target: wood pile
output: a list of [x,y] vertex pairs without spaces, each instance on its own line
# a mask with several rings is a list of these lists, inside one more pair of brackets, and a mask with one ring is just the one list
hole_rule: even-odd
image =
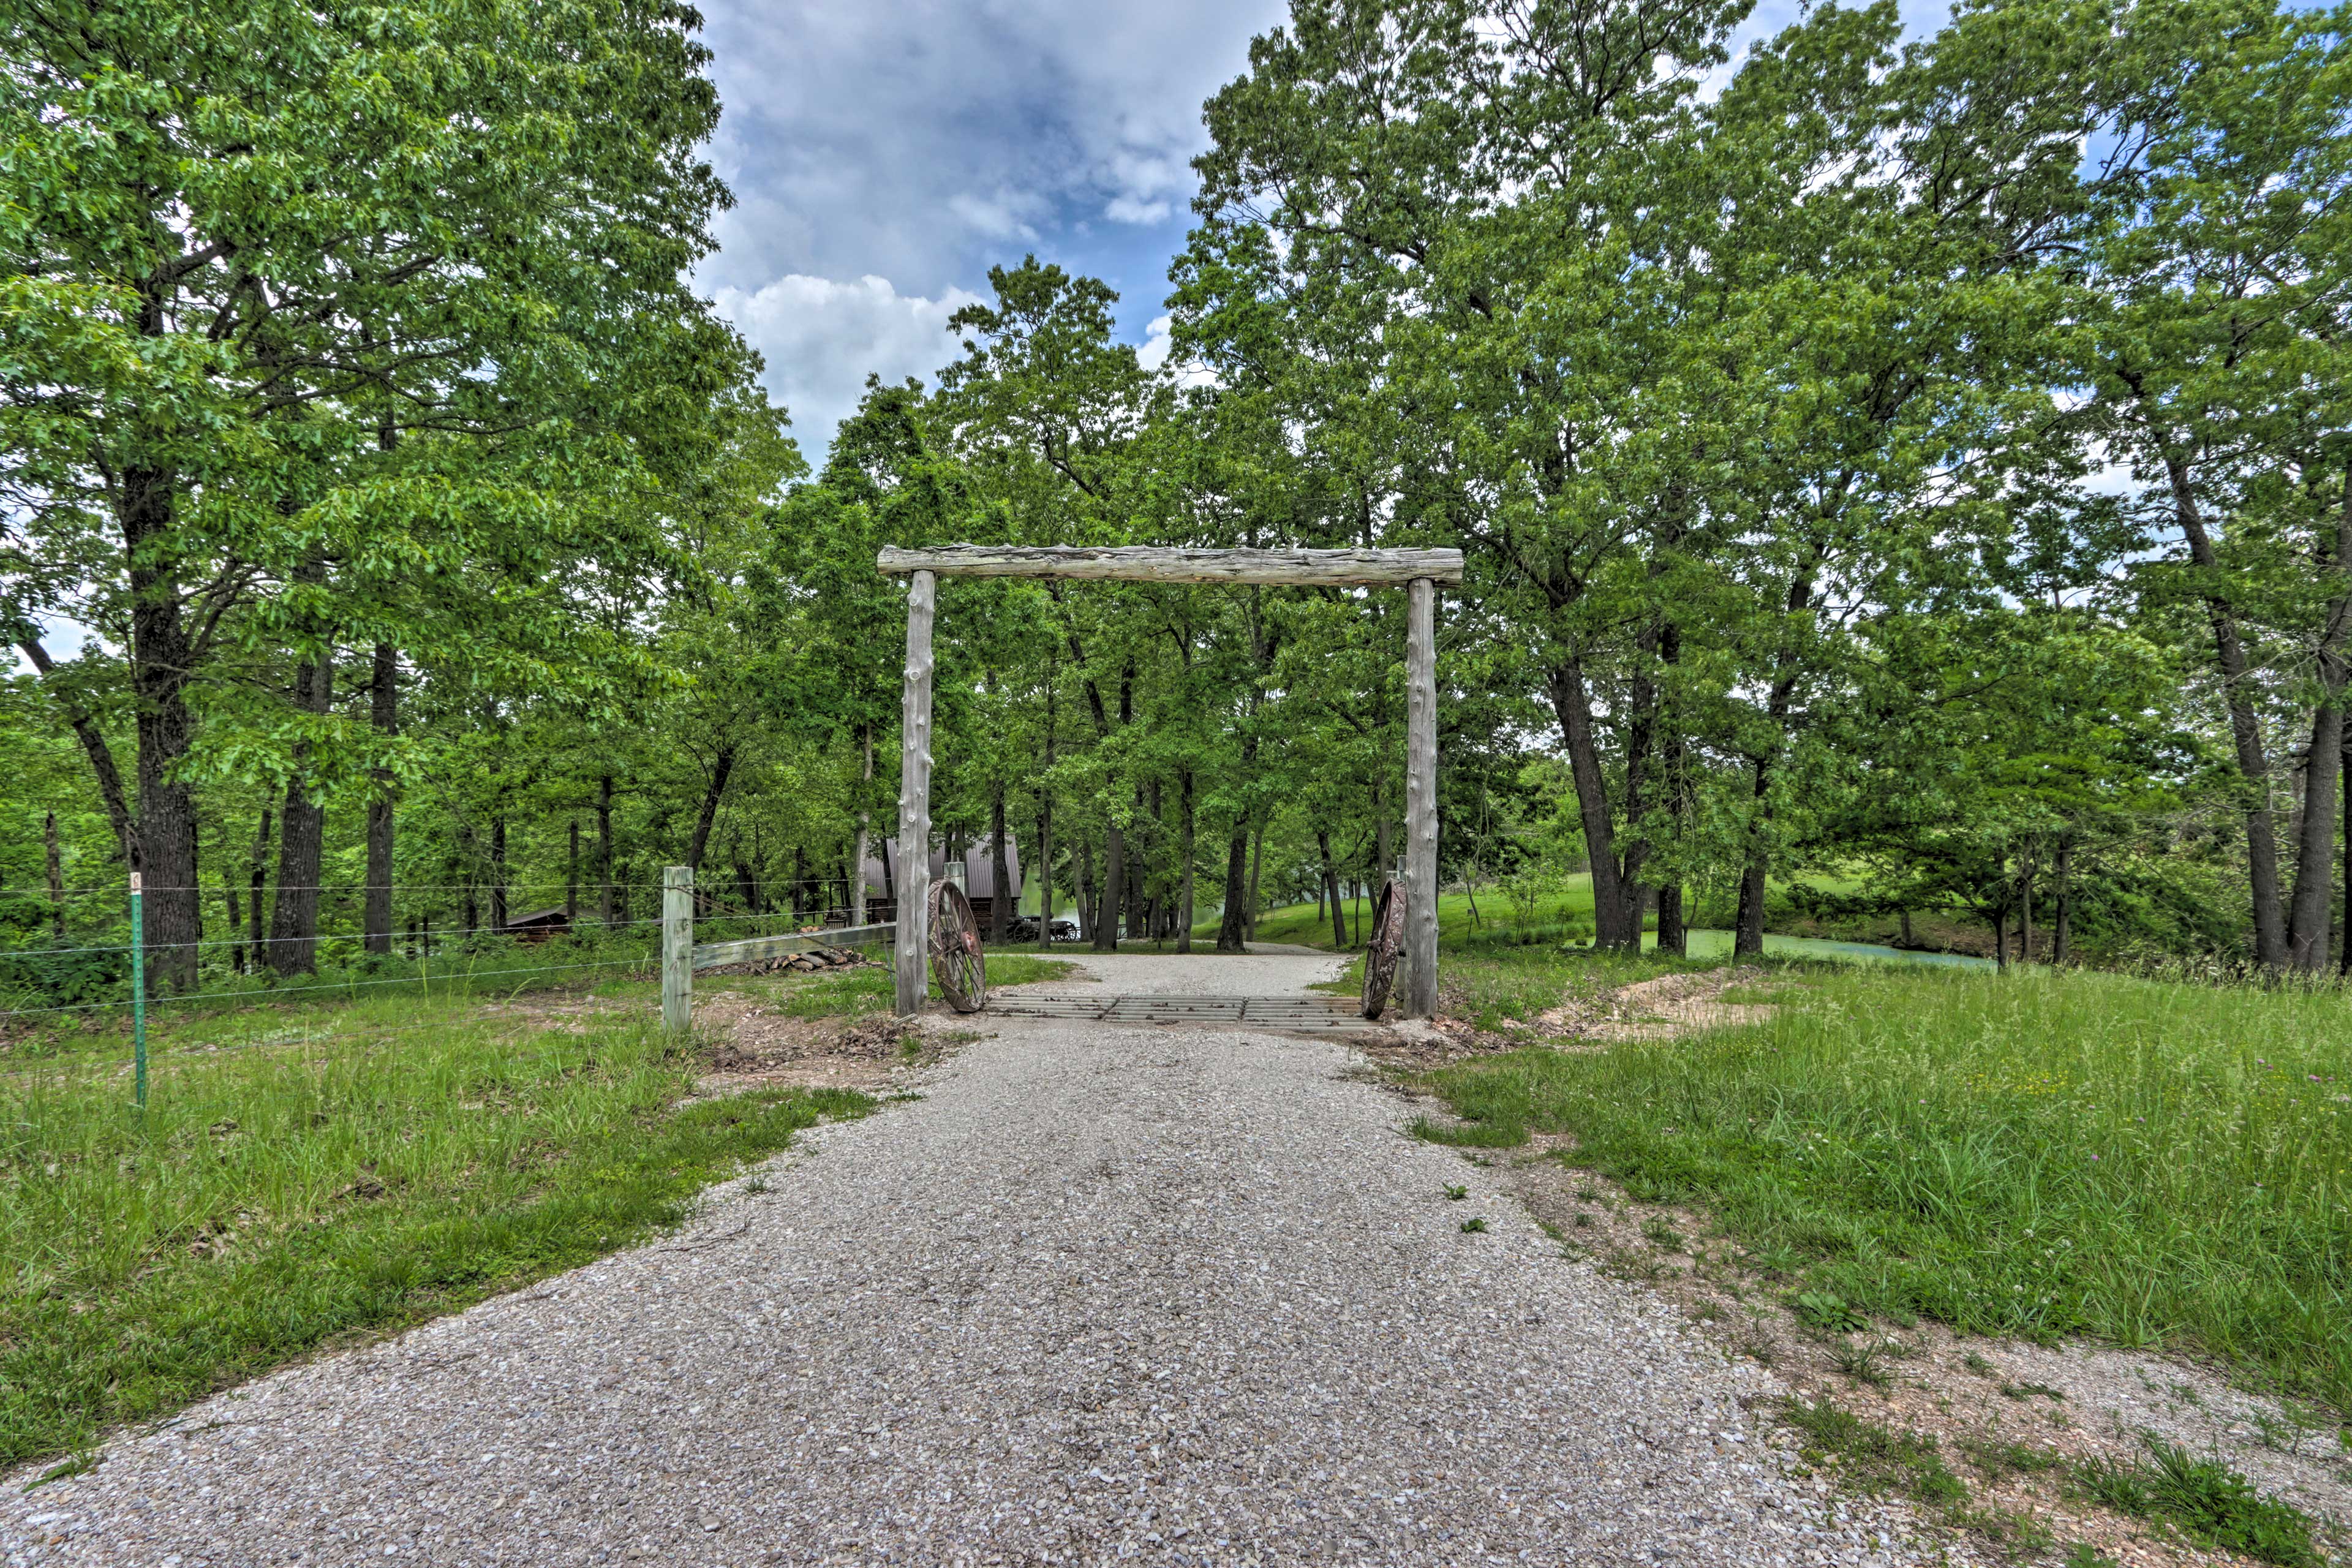
[[820,972],[859,965],[869,962],[857,950],[846,947],[819,946],[807,951],[781,955],[773,958],[720,966],[700,973],[730,975],[785,974]]

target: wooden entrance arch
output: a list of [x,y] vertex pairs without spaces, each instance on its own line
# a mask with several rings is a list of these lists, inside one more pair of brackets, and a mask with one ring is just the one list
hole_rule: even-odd
[[947,575],[1333,586],[1405,586],[1409,592],[1406,884],[1407,904],[1405,1013],[1412,1017],[1432,1017],[1436,1000],[1437,863],[1434,616],[1435,584],[1463,581],[1463,556],[1455,550],[1358,549],[1313,551],[1218,550],[1139,546],[1111,548],[954,546],[919,550],[884,549],[877,561],[881,574],[910,576],[904,690],[895,969],[897,1014],[918,1013],[924,999],[929,900],[910,892],[929,879],[933,635],[938,577]]

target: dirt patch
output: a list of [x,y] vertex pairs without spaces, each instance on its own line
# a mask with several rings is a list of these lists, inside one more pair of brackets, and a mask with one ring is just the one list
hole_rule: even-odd
[[901,1088],[908,1075],[941,1061],[958,1045],[982,1037],[929,1016],[908,1021],[885,1013],[847,1019],[795,1017],[769,1011],[761,997],[729,991],[697,1003],[696,1026],[717,1039],[698,1089],[707,1095],[738,1092],[756,1087],[845,1088],[880,1093]]
[[1725,1003],[1721,998],[1725,991],[1762,979],[1762,971],[1750,966],[1723,971],[1674,973],[1624,986],[1596,999],[1570,998],[1538,1015],[1528,1026],[1544,1041],[1588,1041],[1596,1048],[1622,1040],[1674,1038],[1703,1029],[1759,1023],[1774,1016],[1770,1005]]
[[[2069,1492],[2068,1468],[2096,1458],[2126,1465],[2146,1460],[2149,1436],[2224,1463],[2319,1521],[2339,1552],[2352,1538],[2352,1454],[2340,1443],[2335,1415],[2245,1394],[2210,1370],[2176,1358],[2079,1343],[2053,1346],[1967,1337],[1935,1324],[1873,1321],[1763,1266],[1696,1211],[1636,1202],[1614,1184],[1573,1165],[1574,1138],[1538,1134],[1517,1150],[1464,1152],[1496,1171],[1569,1254],[1670,1299],[1726,1352],[1769,1366],[1799,1398],[1829,1401],[1881,1427],[1927,1436],[1971,1495],[1953,1517],[2022,1561],[2056,1562],[2069,1544],[2082,1542],[2125,1568],[2252,1564],[2252,1559],[2198,1546],[2163,1526],[2116,1514]],[[1423,1102],[1433,1121],[1450,1121],[1434,1102]]]

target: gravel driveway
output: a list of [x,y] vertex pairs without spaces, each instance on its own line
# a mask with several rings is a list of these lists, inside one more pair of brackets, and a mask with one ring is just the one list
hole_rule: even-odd
[[[764,1194],[728,1185],[688,1231],[362,1351],[287,1370],[197,1406],[169,1428],[114,1442],[94,1473],[0,1499],[0,1544],[9,1563],[1778,1563],[1913,1562],[1898,1512],[1840,1503],[1785,1469],[1738,1396],[1769,1391],[1766,1373],[1729,1363],[1637,1290],[1570,1261],[1475,1164],[1399,1134],[1410,1108],[1370,1081],[1340,1042],[1024,1019],[961,1049],[911,1102],[815,1133],[773,1163]],[[1333,971],[1324,958],[1084,960],[1118,990],[1294,988]]]

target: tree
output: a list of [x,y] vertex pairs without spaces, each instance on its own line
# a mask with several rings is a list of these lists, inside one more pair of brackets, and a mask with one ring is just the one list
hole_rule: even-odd
[[[638,497],[712,400],[744,381],[749,356],[682,281],[726,193],[693,150],[715,127],[717,106],[685,6],[472,0],[397,10],[213,0],[139,10],[10,9],[0,122],[14,152],[10,201],[0,207],[0,272],[12,347],[0,383],[12,554],[38,567],[11,575],[6,613],[18,625],[67,611],[102,626],[124,650],[137,733],[135,837],[159,971],[184,984],[194,973],[196,750],[232,654],[277,647],[317,671],[346,640],[411,647],[456,641],[546,679],[621,653],[580,632],[569,589],[582,576],[634,579],[660,551]],[[274,704],[282,773],[314,799],[337,747],[383,748],[320,707],[311,694]],[[418,582],[488,590],[482,616],[433,619]]]

